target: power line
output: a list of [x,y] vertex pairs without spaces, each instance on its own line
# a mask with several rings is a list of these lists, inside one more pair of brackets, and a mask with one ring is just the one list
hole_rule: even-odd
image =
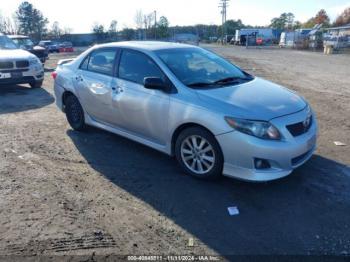
[[224,37],[225,37],[227,33],[226,30],[227,12],[227,7],[229,6],[228,2],[231,0],[220,0],[219,5],[220,10],[221,8],[222,22],[222,34],[221,41],[223,45],[224,43]]

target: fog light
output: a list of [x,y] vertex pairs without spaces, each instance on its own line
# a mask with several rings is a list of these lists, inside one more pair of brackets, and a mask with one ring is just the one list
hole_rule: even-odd
[[271,166],[269,162],[268,161],[268,160],[263,159],[255,158],[254,163],[256,169],[267,169],[271,168]]

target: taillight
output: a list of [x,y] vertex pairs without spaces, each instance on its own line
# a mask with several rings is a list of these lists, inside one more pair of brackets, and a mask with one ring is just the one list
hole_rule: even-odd
[[57,72],[55,71],[51,73],[52,78],[55,80],[57,77]]

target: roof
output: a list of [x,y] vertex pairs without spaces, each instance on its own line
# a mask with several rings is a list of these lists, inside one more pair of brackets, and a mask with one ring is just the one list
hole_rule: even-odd
[[327,30],[333,30],[346,29],[350,29],[350,23],[348,24],[343,26],[337,27],[327,28]]
[[99,47],[126,47],[143,50],[154,51],[164,49],[183,48],[194,47],[191,45],[176,43],[167,42],[153,41],[126,41],[124,42],[117,42],[99,45]]

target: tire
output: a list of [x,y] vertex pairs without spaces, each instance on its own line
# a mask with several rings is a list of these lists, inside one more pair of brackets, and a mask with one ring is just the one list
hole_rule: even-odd
[[37,81],[29,83],[32,89],[33,88],[41,88],[43,84],[43,80],[39,81]]
[[83,109],[78,99],[73,95],[69,95],[65,100],[65,111],[67,120],[72,128],[77,131],[82,131],[86,129],[86,127],[84,113]]
[[[196,178],[203,179],[219,179],[222,175],[224,159],[221,149],[215,137],[208,131],[203,128],[197,127],[191,127],[181,132],[176,141],[175,148],[175,153],[177,160],[184,171],[188,174]],[[195,142],[197,146],[193,146]]]

